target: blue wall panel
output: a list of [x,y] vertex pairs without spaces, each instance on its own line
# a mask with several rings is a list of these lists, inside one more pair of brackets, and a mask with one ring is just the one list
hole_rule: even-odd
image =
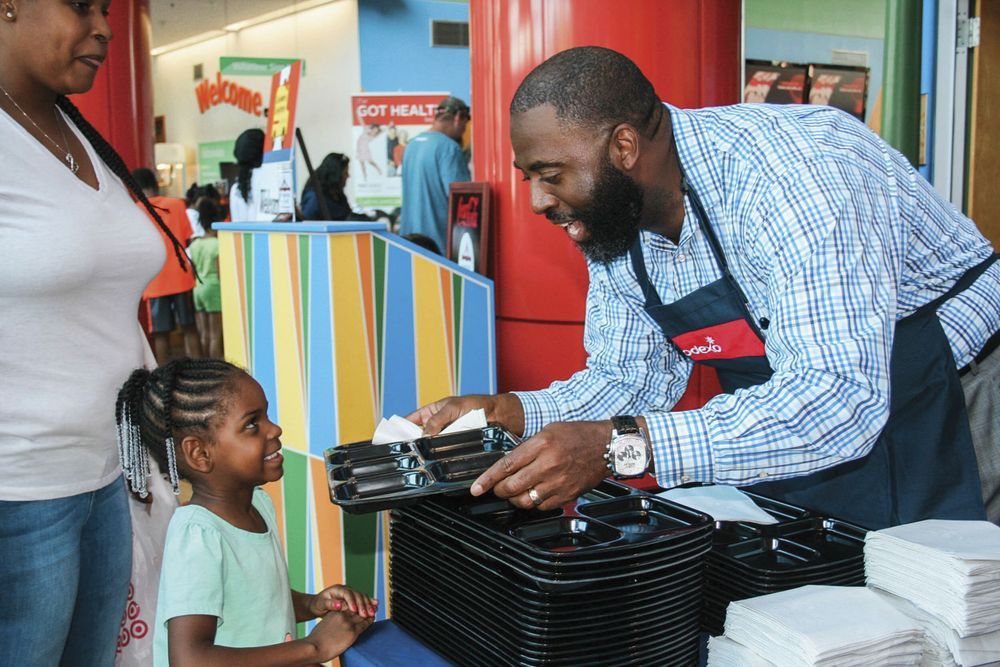
[[430,47],[430,20],[469,21],[469,3],[425,0],[358,0],[362,90],[372,92],[396,92],[446,91],[470,102],[470,54],[468,48]]

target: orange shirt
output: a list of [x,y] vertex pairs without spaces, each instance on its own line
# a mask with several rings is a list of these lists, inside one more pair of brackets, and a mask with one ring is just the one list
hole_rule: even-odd
[[[160,272],[148,285],[142,296],[147,299],[181,293],[194,289],[195,282],[192,269],[189,265],[186,272],[179,266],[172,243],[155,222],[154,226],[160,234],[166,249],[166,260]],[[193,235],[184,200],[170,197],[156,196],[149,199],[157,209],[160,216],[183,247]],[[147,211],[141,202],[136,203],[143,211]]]

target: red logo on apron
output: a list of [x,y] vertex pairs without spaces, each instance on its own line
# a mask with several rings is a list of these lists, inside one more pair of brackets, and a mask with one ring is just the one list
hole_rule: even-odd
[[729,359],[764,356],[765,352],[764,344],[753,330],[745,319],[737,319],[729,322],[692,331],[674,337],[673,341],[692,361],[701,361],[715,359]]

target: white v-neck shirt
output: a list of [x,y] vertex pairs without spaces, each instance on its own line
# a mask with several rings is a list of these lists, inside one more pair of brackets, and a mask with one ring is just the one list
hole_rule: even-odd
[[123,184],[97,156],[87,140],[67,121],[86,149],[100,183],[97,191],[82,181],[6,113],[0,110],[0,500],[39,500],[69,496],[102,488],[120,475],[114,418],[116,394],[133,369],[144,365],[147,346],[136,318],[142,291],[167,258],[164,245],[152,222],[136,207]]

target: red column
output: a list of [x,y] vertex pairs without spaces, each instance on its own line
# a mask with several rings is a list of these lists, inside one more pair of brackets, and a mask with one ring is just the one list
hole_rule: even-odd
[[113,34],[107,59],[98,72],[93,88],[86,94],[73,96],[73,101],[91,123],[116,149],[131,170],[143,166],[153,168],[153,108],[151,62],[151,27],[149,15],[149,0],[116,0],[111,7],[109,18]]
[[632,58],[652,82],[661,98],[681,107],[697,107],[734,103],[739,100],[741,23],[740,0],[631,0],[622,3],[603,0],[470,0],[470,19],[474,162],[475,178],[491,183],[495,206],[489,258],[496,284],[499,390],[540,388],[583,367],[585,356],[582,344],[584,304],[588,281],[583,257],[561,230],[530,211],[529,190],[512,167],[513,156],[509,141],[508,105],[518,84],[532,68],[550,56],[571,46],[596,45],[617,49]]

